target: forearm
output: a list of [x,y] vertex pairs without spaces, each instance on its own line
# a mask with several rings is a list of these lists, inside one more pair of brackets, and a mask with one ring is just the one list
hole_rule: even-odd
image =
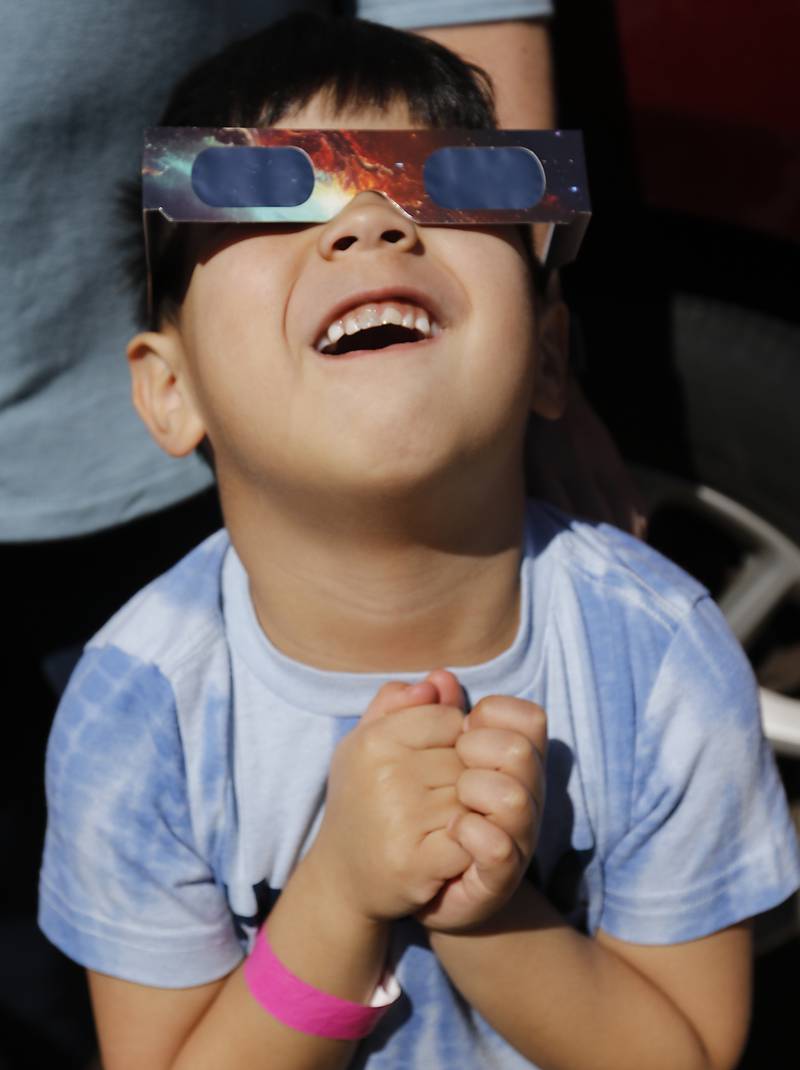
[[509,129],[549,129],[555,124],[555,105],[550,38],[547,21],[505,21],[425,28],[418,31],[457,53],[467,60],[483,68],[490,76],[494,85],[499,125]]
[[572,929],[535,889],[526,883],[520,888],[511,904],[482,931],[462,934],[431,933],[431,945],[457,988],[502,1036],[544,1070],[599,1070],[605,1068],[640,1070],[709,1070],[711,1064],[700,1038],[686,1017],[657,987],[602,945]]
[[254,957],[228,977],[195,987],[167,990],[89,971],[93,1003],[105,1070],[339,1070],[349,1064],[357,1040],[330,1039],[308,1033],[312,1026],[335,1037],[363,1037],[382,1013],[369,1005],[385,968],[391,919],[408,916],[430,901],[446,883],[462,873],[470,857],[448,834],[447,829],[460,812],[453,785],[464,767],[454,750],[465,726],[462,707],[435,701],[444,696],[461,703],[458,681],[441,669],[427,681],[411,685],[392,680],[378,691],[356,727],[339,742],[328,769],[324,817],[312,847],[290,876],[265,925],[269,948],[261,934]]
[[[508,129],[549,129],[556,125],[556,111],[551,44],[548,22],[544,20],[510,20],[508,21],[423,28],[418,31],[457,53],[465,59],[483,68],[493,81],[498,126]],[[550,227],[545,224],[533,224],[534,249],[541,256],[548,243]]]
[[[389,926],[356,916],[315,873],[313,865],[299,865],[270,915],[267,929],[272,949],[283,964],[296,976],[320,991],[359,1003],[368,1003],[383,972]],[[170,1070],[305,1070],[338,1070],[348,1065],[355,1046],[354,1041],[334,1040],[299,1032],[279,1022],[256,1002],[249,990],[240,966],[228,979],[183,1046]]]

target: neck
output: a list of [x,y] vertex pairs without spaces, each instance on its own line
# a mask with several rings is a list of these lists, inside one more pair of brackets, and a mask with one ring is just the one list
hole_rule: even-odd
[[359,502],[343,508],[341,497],[318,495],[310,508],[299,509],[296,502],[248,502],[247,509],[237,509],[235,495],[222,498],[232,539],[250,579],[251,594],[260,624],[273,644],[289,657],[321,669],[357,672],[427,671],[435,667],[475,665],[498,655],[512,643],[518,626],[519,569],[524,521],[524,496],[521,480],[515,479],[460,496],[436,494],[403,500]]

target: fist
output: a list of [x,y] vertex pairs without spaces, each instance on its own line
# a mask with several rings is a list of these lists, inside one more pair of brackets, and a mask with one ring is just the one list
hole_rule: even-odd
[[418,912],[419,919],[430,928],[448,932],[470,928],[489,918],[510,898],[527,869],[535,848],[544,800],[544,767],[547,740],[545,712],[533,702],[500,696],[482,698],[462,724],[463,730],[455,748],[464,768],[457,781],[456,796],[464,810],[452,819],[448,833],[473,860],[463,873],[447,882],[435,900]]
[[411,685],[395,682],[381,688],[356,728],[338,745],[330,768],[324,820],[311,851],[318,867],[359,914],[380,922],[414,913],[436,896],[448,881],[462,873],[473,860],[467,851],[448,831],[466,811],[458,798],[457,782],[466,769],[455,747],[463,733],[463,709],[442,701],[442,696],[460,703],[460,688],[452,689],[448,679],[440,690],[431,676],[427,682]]

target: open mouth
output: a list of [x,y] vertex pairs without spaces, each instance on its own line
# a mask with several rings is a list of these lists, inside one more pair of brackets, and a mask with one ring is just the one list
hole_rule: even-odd
[[417,343],[439,335],[442,329],[422,307],[402,302],[366,303],[353,309],[331,323],[315,345],[318,352],[326,356],[341,356],[354,351],[378,350],[397,345]]

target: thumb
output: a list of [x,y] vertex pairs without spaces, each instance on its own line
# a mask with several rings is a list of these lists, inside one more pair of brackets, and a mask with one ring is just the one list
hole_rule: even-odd
[[426,676],[426,681],[434,685],[438,693],[438,703],[457,708],[463,711],[465,707],[465,700],[463,691],[459,682],[453,673],[444,669],[435,669]]
[[362,724],[377,720],[386,715],[410,707],[436,704],[439,700],[439,694],[435,685],[428,681],[413,684],[409,684],[397,681],[392,681],[382,686],[373,698],[361,719]]

